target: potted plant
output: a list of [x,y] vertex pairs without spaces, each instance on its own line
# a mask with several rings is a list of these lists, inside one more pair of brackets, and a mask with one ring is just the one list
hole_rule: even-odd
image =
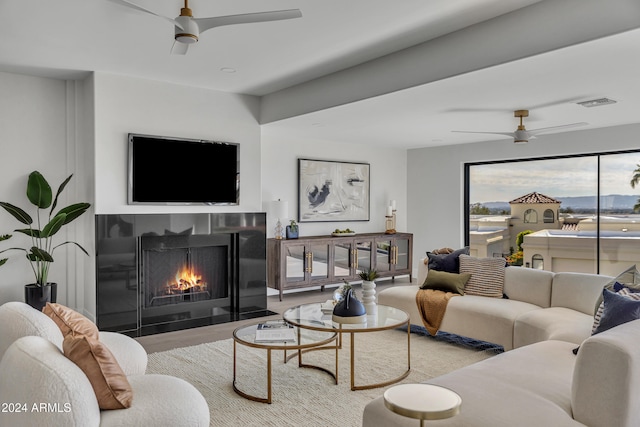
[[286,226],[286,238],[289,239],[297,239],[299,235],[299,229],[298,225],[295,220],[291,220],[289,225]]
[[[32,238],[28,248],[12,247],[0,251],[0,253],[16,250],[25,252],[35,277],[35,283],[25,285],[25,301],[33,307],[39,310],[48,302],[56,302],[56,296],[57,284],[48,282],[49,265],[54,262],[53,253],[57,247],[69,244],[75,245],[87,255],[89,254],[82,246],[75,242],[68,241],[53,245],[53,237],[65,225],[73,221],[85,212],[90,207],[90,203],[78,203],[70,205],[54,213],[60,195],[72,177],[73,173],[60,185],[54,199],[51,187],[40,172],[34,171],[29,175],[26,192],[29,202],[36,207],[36,215],[35,220],[24,210],[12,204],[5,202],[0,202],[0,206],[20,222],[29,227],[13,230]],[[0,242],[12,238],[11,234],[0,235]],[[0,266],[6,263],[7,258],[0,259]],[[49,208],[48,213],[42,213]]]
[[359,273],[359,277],[363,279],[362,288],[363,289],[362,296],[362,301],[365,307],[367,314],[376,314],[376,285],[374,280],[380,276],[375,269],[364,269]]

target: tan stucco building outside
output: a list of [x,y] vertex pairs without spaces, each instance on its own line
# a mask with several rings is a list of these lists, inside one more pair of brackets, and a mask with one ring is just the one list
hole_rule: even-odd
[[[531,193],[510,202],[511,215],[474,217],[470,219],[470,252],[471,256],[486,257],[506,256],[517,247],[515,241],[519,232],[532,229],[533,233],[526,235],[522,246],[525,266],[557,272],[565,271],[595,273],[598,248],[596,247],[598,222],[595,216],[582,217],[576,216],[560,217],[559,210],[561,202],[538,193]],[[600,217],[599,227],[600,231],[600,274],[615,276],[631,265],[640,263],[640,216],[630,215],[625,217]]]

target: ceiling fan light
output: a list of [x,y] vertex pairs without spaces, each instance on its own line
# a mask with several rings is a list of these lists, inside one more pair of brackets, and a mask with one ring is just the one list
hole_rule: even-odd
[[198,41],[198,37],[192,34],[181,33],[175,35],[175,40],[182,43],[188,44],[192,44],[197,42]]
[[529,135],[527,131],[519,129],[514,132],[514,143],[519,144],[527,143],[529,138]]

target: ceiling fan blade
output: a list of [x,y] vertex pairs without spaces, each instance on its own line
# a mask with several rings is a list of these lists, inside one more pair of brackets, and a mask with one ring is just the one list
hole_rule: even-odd
[[577,122],[579,123],[575,123],[569,124],[556,126],[529,130],[528,131],[531,135],[535,135],[538,134],[555,130],[565,129],[575,127],[584,126],[589,124],[585,122]]
[[173,55],[184,55],[187,53],[189,45],[185,43],[174,41],[170,53]]
[[114,3],[136,10],[150,14],[161,18],[182,29],[184,29],[181,24],[179,24],[176,20],[156,13],[150,10],[144,8],[126,0],[108,0]]
[[207,18],[194,18],[194,20],[197,24],[201,33],[209,29],[221,26],[248,23],[252,23],[272,21],[290,19],[302,17],[302,12],[298,9],[290,9],[286,10],[265,12],[241,14]]
[[512,132],[491,132],[473,131],[457,131],[455,130],[450,132],[463,133],[483,134],[494,134],[505,135],[510,137],[514,137],[514,133]]

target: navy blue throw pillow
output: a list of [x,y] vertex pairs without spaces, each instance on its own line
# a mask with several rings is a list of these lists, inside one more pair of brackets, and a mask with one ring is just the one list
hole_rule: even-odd
[[450,273],[459,273],[459,256],[462,254],[469,255],[469,247],[464,247],[453,252],[449,254],[435,254],[431,252],[426,252],[429,260],[428,265],[428,269],[442,271]]
[[600,323],[594,333],[594,335],[612,328],[619,325],[636,319],[640,319],[640,300],[636,300],[610,291],[607,289],[603,290],[604,309]]

